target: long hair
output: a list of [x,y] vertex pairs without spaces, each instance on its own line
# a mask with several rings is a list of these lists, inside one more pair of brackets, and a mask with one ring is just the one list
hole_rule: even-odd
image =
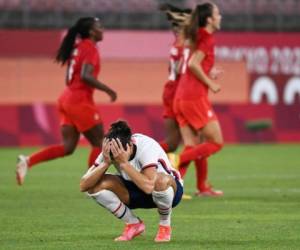
[[117,138],[121,141],[122,145],[125,150],[127,149],[127,144],[129,144],[131,140],[132,133],[130,128],[126,122],[121,120],[118,121],[113,123],[112,123],[108,132],[105,136],[106,138],[110,140],[113,139],[117,139]]
[[55,57],[56,62],[61,63],[61,65],[64,65],[68,60],[71,56],[75,41],[76,41],[77,35],[79,35],[82,39],[87,38],[90,36],[90,31],[93,27],[94,23],[99,19],[92,17],[83,17],[85,18],[80,18],[76,23],[75,25],[68,29],[68,31],[61,44],[57,52],[56,59]]
[[203,4],[197,5],[195,9],[192,14],[191,20],[189,26],[187,26],[186,32],[186,36],[190,41],[192,45],[195,45],[197,42],[197,34],[198,29],[206,26],[208,17],[211,17],[213,13],[213,4],[211,3],[205,3]]
[[162,4],[159,6],[159,10],[165,13],[167,17],[168,21],[170,21],[172,25],[177,27],[179,26],[183,26],[188,18],[190,18],[192,11],[191,9],[182,9],[175,6],[171,4]]

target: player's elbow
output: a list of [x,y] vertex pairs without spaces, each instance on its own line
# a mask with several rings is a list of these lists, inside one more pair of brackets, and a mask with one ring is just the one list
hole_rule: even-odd
[[188,63],[188,67],[190,71],[195,72],[193,71],[197,70],[198,65],[195,64],[193,60],[190,60]]
[[89,75],[85,73],[84,73],[82,74],[81,75],[81,80],[87,83],[89,83],[91,78],[90,75]]
[[87,192],[89,188],[89,185],[88,187],[87,182],[85,178],[83,178],[85,177],[81,178],[80,183],[80,191],[83,192]]
[[144,188],[144,190],[142,190],[146,193],[144,194],[148,194],[149,195],[150,193],[151,195],[154,190],[154,188]]

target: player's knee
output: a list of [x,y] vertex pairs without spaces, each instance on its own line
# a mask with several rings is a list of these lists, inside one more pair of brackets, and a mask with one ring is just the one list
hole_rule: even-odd
[[158,175],[155,182],[154,186],[154,190],[157,191],[161,191],[165,190],[168,186],[169,180],[168,176],[164,174],[158,174]]
[[214,140],[215,143],[220,145],[222,147],[224,142],[223,138],[218,138]]
[[101,190],[106,189],[110,189],[110,188],[112,185],[111,181],[104,175],[101,180],[94,185],[95,186],[89,186],[85,179],[82,179],[80,183],[80,191],[83,192],[87,192],[88,194],[92,194],[100,191]]
[[81,192],[87,192],[89,196],[90,195],[91,195],[100,191],[106,188],[102,188],[106,186],[101,184],[103,183],[102,182],[98,183],[97,184],[97,185],[90,187],[88,187],[88,188],[82,185],[80,185],[80,188]]
[[220,151],[223,147],[223,143],[218,142],[214,142],[213,144],[215,147],[215,153]]
[[216,137],[212,136],[211,138],[206,138],[206,141],[209,142],[213,143],[219,146],[221,150],[222,146],[223,148],[224,141],[222,137]]
[[179,135],[173,135],[169,137],[167,141],[168,141],[169,151],[171,152],[175,151],[178,147],[180,143],[181,139],[180,133]]
[[72,155],[74,153],[76,146],[71,146],[65,145],[64,149],[65,151],[65,155],[67,156],[68,155]]

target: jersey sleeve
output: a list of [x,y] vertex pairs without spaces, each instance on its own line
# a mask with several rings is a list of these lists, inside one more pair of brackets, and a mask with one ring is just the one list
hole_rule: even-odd
[[101,152],[95,161],[94,165],[97,166],[99,166],[102,161],[103,163],[103,152],[102,154]]
[[198,50],[204,53],[204,54],[208,54],[207,53],[209,50],[210,44],[209,46],[209,41],[206,39],[204,39],[200,41],[199,42],[197,46],[197,50]]
[[141,151],[139,155],[139,159],[138,159],[141,166],[141,170],[143,170],[150,167],[154,167],[157,168],[158,161],[159,157],[159,154],[157,149],[157,145],[154,144],[156,143],[151,142],[153,143],[147,143],[147,145],[144,144],[141,148]]
[[88,48],[82,59],[83,60],[83,64],[90,64],[95,66],[95,64],[96,66],[99,59],[99,55],[96,48]]

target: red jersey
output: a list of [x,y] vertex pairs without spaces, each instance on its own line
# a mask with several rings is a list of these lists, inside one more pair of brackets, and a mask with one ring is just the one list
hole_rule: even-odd
[[67,73],[67,86],[62,96],[68,96],[71,94],[78,93],[76,94],[82,93],[87,94],[91,99],[94,89],[94,88],[88,85],[81,79],[81,73],[83,64],[90,64],[94,66],[93,76],[97,79],[100,69],[100,57],[98,49],[94,43],[89,39],[83,39],[76,45],[72,53],[72,55],[68,64]]
[[171,81],[176,81],[178,78],[177,66],[182,56],[183,48],[183,46],[182,45],[178,45],[176,41],[175,41],[170,50],[169,65],[169,75],[168,80]]
[[163,97],[164,110],[163,115],[166,118],[171,118],[175,117],[175,115],[173,111],[173,101],[177,89],[179,76],[177,70],[177,66],[182,56],[183,46],[177,44],[176,40],[170,50],[169,69],[169,75],[168,80],[164,86]]
[[[183,59],[184,61],[182,67],[181,76],[179,82],[178,88],[177,89],[176,98],[184,100],[191,100],[208,95],[208,86],[198,79],[190,70],[187,66],[189,60],[191,56],[190,49],[191,48],[185,47],[183,53]],[[205,54],[205,56],[201,63],[202,68],[207,75],[208,75],[212,68],[214,64],[214,48],[215,42],[212,34],[208,33],[203,27],[198,30],[198,40],[196,50],[199,50]]]

